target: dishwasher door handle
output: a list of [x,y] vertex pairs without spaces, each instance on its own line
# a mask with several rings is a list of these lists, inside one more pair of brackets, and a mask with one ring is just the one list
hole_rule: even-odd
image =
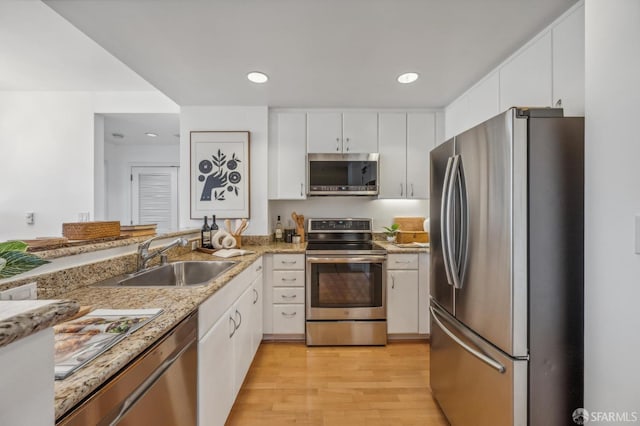
[[109,426],[116,426],[122,419],[135,405],[138,401],[161,377],[192,345],[197,343],[196,340],[193,340],[172,357],[164,361],[141,385],[137,387],[127,399],[123,403],[117,415],[113,420],[109,422]]

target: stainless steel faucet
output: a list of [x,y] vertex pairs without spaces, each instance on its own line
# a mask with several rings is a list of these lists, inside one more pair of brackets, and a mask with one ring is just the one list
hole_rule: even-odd
[[163,263],[166,263],[166,257],[165,252],[174,247],[178,246],[185,247],[189,242],[183,238],[178,238],[166,246],[163,247],[159,250],[152,253],[149,252],[150,244],[156,239],[164,237],[164,235],[158,235],[147,240],[139,244],[137,251],[138,255],[137,260],[137,271],[140,271],[146,268],[149,261],[158,256],[162,256],[163,260]]

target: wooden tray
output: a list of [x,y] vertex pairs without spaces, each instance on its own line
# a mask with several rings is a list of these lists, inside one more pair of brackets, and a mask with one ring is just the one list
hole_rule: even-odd
[[425,217],[394,217],[393,222],[398,224],[401,231],[424,231],[424,225]]
[[49,249],[58,248],[63,246],[68,243],[68,239],[64,237],[38,237],[35,239],[21,240],[27,244],[28,244],[28,249]]
[[62,235],[71,240],[87,240],[111,237],[120,237],[120,221],[95,221],[92,222],[63,223]]
[[405,243],[409,243],[416,242],[425,243],[429,242],[429,237],[428,232],[422,231],[399,231],[396,235],[396,241],[401,244]]

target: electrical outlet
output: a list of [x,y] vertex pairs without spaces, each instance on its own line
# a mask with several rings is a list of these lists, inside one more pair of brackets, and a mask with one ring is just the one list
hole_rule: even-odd
[[35,222],[34,216],[34,212],[26,212],[25,218],[26,220],[26,224],[31,225],[33,225]]
[[37,298],[37,282],[32,282],[27,284],[0,292],[0,300],[32,300]]

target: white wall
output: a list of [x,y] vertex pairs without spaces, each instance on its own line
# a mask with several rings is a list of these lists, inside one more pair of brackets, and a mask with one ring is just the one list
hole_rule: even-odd
[[[180,166],[180,148],[178,144],[172,145],[134,145],[105,143],[106,174],[107,212],[105,217],[109,220],[117,220],[124,224],[131,223],[131,186],[130,175],[132,166]],[[180,189],[181,184],[180,179],[178,183]]]
[[339,197],[313,197],[306,200],[270,201],[270,211],[269,224],[271,232],[274,228],[277,215],[282,216],[283,225],[286,227],[293,211],[308,218],[338,218],[342,217],[367,218],[373,218],[373,231],[382,232],[382,227],[392,225],[394,216],[420,216],[429,217],[429,200],[381,200],[369,198]]
[[106,186],[107,172],[105,169],[105,140],[104,129],[105,123],[104,116],[100,114],[95,114],[94,117],[94,216],[91,220],[107,220],[107,190]]
[[[0,241],[19,238],[25,239],[40,236],[61,236],[61,223],[77,221],[79,212],[90,212],[91,218],[95,218],[94,205],[94,113],[130,113],[139,112],[162,113],[179,113],[179,107],[164,95],[158,92],[5,91],[0,93]],[[35,225],[27,225],[24,217],[27,211],[35,212]],[[105,177],[99,176],[97,182]]]
[[[77,221],[79,212],[93,211],[93,138],[94,134],[92,96],[86,92],[1,92],[0,100],[0,240],[61,235],[62,222]],[[33,211],[35,215],[35,225],[27,225],[24,218],[26,211]]]
[[181,108],[180,123],[180,161],[179,214],[181,227],[201,227],[202,219],[190,219],[190,188],[189,184],[190,166],[190,131],[250,131],[250,136],[250,224],[245,234],[252,235],[265,235],[269,233],[268,220],[267,182],[268,182],[267,154],[268,126],[268,108],[264,106],[254,107],[212,106],[189,106]]
[[[640,298],[640,256],[634,253],[634,217],[640,214],[640,175],[640,139],[637,122],[640,111],[640,0],[586,0],[586,98],[586,178],[585,281],[586,289],[585,340],[586,357],[585,368],[585,408],[590,411],[637,412],[640,420],[640,367],[638,361],[640,350],[640,316],[637,311]],[[602,422],[590,422],[589,424],[615,424]]]

